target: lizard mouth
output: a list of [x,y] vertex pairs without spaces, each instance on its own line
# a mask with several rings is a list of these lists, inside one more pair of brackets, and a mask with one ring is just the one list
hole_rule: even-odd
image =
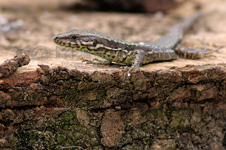
[[56,36],[54,36],[53,41],[58,45],[65,46],[67,44],[67,40],[64,38]]
[[71,42],[67,37],[63,37],[55,36],[53,39],[53,40],[57,45],[73,48],[80,48],[79,44],[78,44],[75,42]]

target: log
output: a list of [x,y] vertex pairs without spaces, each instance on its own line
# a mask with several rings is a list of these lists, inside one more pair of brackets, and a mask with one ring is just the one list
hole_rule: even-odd
[[[194,6],[199,3],[208,15],[202,17],[184,37],[182,45],[203,49],[205,42],[209,51],[225,45],[226,41],[225,23],[226,1],[219,0],[189,1],[170,11],[166,14],[161,13],[151,14],[65,11],[66,6],[72,6],[75,1],[62,1],[58,0],[42,1],[13,0],[16,5],[12,5],[12,1],[0,1],[1,14],[0,19],[0,123],[0,149],[97,149],[122,150],[137,149],[188,149],[212,149],[221,150],[226,148],[226,114],[225,104],[226,96],[226,47],[212,54],[215,57],[204,57],[198,60],[191,60],[180,58],[173,61],[152,63],[141,67],[141,71],[133,71],[129,77],[125,69],[120,69],[121,65],[116,64],[109,66],[99,66],[82,63],[81,59],[93,59],[93,56],[78,53],[71,49],[64,49],[57,47],[52,40],[53,36],[71,29],[82,29],[99,31],[125,40],[134,42],[147,41],[153,41],[167,34],[172,26],[193,15],[197,10]],[[210,14],[211,10],[218,10]]]
[[84,72],[74,69],[68,69],[64,67],[60,67],[52,68],[46,65],[39,65],[40,68],[34,71],[24,72],[20,73],[16,72],[10,76],[1,79],[1,89],[0,93],[1,109],[0,114],[1,148],[20,149],[129,149],[133,148],[142,149],[181,149],[190,147],[210,149],[223,149],[226,143],[225,131],[226,111],[225,107],[226,89],[226,65],[218,65],[194,66],[180,68],[150,71],[132,72],[130,77],[125,76],[126,72],[121,70],[110,73],[97,71],[92,73]]

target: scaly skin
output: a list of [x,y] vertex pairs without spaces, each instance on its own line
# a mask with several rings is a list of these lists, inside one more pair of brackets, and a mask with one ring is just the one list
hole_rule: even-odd
[[[153,42],[143,43],[141,42],[140,44],[126,41],[117,38],[101,33],[93,31],[79,30],[74,29],[64,33],[59,34],[54,37],[54,42],[59,45],[76,49],[77,50],[85,52],[102,57],[102,58],[106,59],[105,64],[109,64],[112,62],[120,63],[128,65],[132,65],[132,68],[139,68],[139,66],[143,64],[147,64],[156,61],[161,61],[177,59],[178,57],[176,53],[176,48],[182,40],[184,32],[186,32],[198,18],[203,14],[198,13],[197,14],[181,23],[174,25],[169,34]],[[193,52],[189,53],[188,58],[192,58],[193,53],[197,55],[197,50],[193,50]],[[183,46],[183,50],[178,51],[181,54],[186,53],[186,50]],[[202,53],[198,53],[198,54],[202,55]],[[104,62],[98,62],[102,64]]]

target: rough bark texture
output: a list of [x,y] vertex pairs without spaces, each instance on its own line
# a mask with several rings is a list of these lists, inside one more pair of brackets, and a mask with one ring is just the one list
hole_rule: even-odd
[[62,67],[52,68],[46,65],[40,65],[40,68],[34,71],[19,73],[15,73],[8,77],[1,79],[0,94],[0,138],[1,148],[20,149],[209,149],[224,149],[226,145],[225,131],[226,111],[225,107],[226,89],[226,65],[193,66],[181,68],[143,72],[133,72],[130,77],[125,77],[125,72],[121,71],[116,71],[112,73],[97,72],[89,73],[76,70],[71,70]]
[[6,61],[1,65],[0,66],[0,78],[3,77],[7,77],[12,74],[17,70],[17,68],[28,64],[30,61],[30,59],[28,55],[24,54],[21,55],[17,56],[16,56],[12,59]]

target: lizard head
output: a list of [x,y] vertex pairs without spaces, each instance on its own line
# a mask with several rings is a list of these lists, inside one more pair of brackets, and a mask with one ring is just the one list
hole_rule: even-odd
[[134,46],[134,44],[132,44],[129,42],[107,35],[103,33],[92,31],[84,30],[80,30],[72,29],[67,32],[56,35],[53,39],[55,43],[61,46],[63,46],[73,48],[81,51],[88,52],[94,54],[94,53],[98,53],[102,54],[104,52],[102,51],[111,50],[122,50],[124,46],[130,47],[131,45]]
[[80,30],[72,29],[74,30],[70,30],[67,32],[56,35],[53,39],[55,43],[61,46],[69,47],[77,49],[77,50],[88,51],[94,50],[109,44],[108,44],[111,39],[112,41],[112,37],[110,37],[102,33],[96,32],[94,31]]

